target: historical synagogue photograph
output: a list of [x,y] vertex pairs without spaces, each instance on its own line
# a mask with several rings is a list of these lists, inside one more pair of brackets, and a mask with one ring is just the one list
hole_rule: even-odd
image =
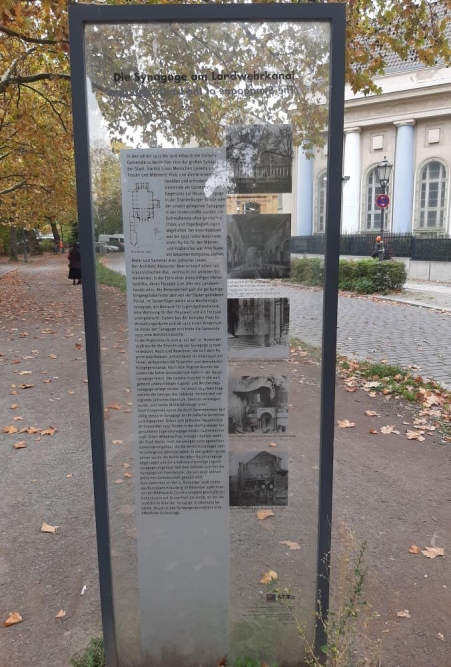
[[246,279],[254,279],[289,278],[290,272],[291,214],[284,214],[263,215],[250,213],[242,215],[227,215],[227,278]]
[[287,357],[289,353],[288,343],[289,325],[289,298],[241,298],[239,299],[228,299],[227,312],[228,340],[229,357],[244,358],[257,358],[282,359]]
[[231,178],[233,184],[230,189],[230,194],[263,193],[292,193],[293,134],[291,125],[272,125],[256,124],[254,125],[238,125],[227,128],[226,139],[226,156]]
[[230,434],[282,434],[288,432],[288,382],[286,376],[253,377],[247,376],[229,377],[228,395],[229,424],[228,429]]
[[230,506],[264,506],[279,505],[284,506],[288,505],[288,452],[278,450],[277,455],[262,450],[256,455],[255,451],[239,453],[231,452],[229,457],[230,465],[229,488]]

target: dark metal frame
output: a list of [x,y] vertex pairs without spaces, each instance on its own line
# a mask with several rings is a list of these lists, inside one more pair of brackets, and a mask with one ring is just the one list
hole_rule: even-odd
[[318,657],[326,655],[320,650],[327,640],[324,624],[328,615],[332,508],[336,342],[338,291],[338,273],[342,179],[342,150],[343,134],[346,4],[272,4],[184,5],[136,5],[106,6],[79,4],[69,6],[69,19],[76,178],[83,279],[83,297],[87,356],[95,509],[101,602],[106,662],[109,667],[118,666],[114,614],[104,430],[100,348],[91,190],[84,42],[84,27],[86,23],[177,22],[259,21],[328,22],[331,26],[330,83],[327,185],[327,212],[323,322],[319,494],[317,577],[317,611],[319,615],[315,639],[315,649]]

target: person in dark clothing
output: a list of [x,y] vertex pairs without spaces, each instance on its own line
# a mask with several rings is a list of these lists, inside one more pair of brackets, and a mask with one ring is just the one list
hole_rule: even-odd
[[74,243],[74,244],[68,255],[69,263],[69,271],[68,278],[73,280],[73,285],[78,284],[82,284],[81,275],[81,263],[80,248],[78,243]]

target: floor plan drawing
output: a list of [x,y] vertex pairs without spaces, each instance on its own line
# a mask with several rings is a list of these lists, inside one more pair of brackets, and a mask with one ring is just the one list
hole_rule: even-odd
[[[154,193],[150,188],[150,183],[138,182],[133,185],[131,192],[131,210],[129,214],[130,242],[132,246],[137,246],[139,241],[138,236],[138,223],[148,223],[155,220],[156,212],[160,207],[160,200],[154,197]],[[153,227],[154,234],[162,240],[161,230],[158,224]]]

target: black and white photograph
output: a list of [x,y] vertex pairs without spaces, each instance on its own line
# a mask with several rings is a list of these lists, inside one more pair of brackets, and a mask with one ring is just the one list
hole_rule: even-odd
[[254,125],[238,125],[227,128],[226,139],[226,157],[232,183],[230,193],[240,194],[259,193],[292,193],[293,132],[290,125],[274,125],[256,124]]
[[290,273],[291,214],[247,214],[243,215],[227,215],[227,278],[246,279],[255,279],[288,278]]
[[288,432],[288,384],[287,377],[283,376],[254,377],[248,376],[229,377],[228,388],[228,412],[229,422],[228,429],[230,434],[283,434]]
[[254,451],[241,452],[231,452],[229,456],[230,473],[229,480],[229,486],[230,506],[288,506],[288,451],[279,451],[275,454],[263,450],[258,453]]
[[288,341],[289,331],[289,298],[229,298],[227,305],[228,353],[230,358],[242,358],[283,359],[288,357],[289,351]]

